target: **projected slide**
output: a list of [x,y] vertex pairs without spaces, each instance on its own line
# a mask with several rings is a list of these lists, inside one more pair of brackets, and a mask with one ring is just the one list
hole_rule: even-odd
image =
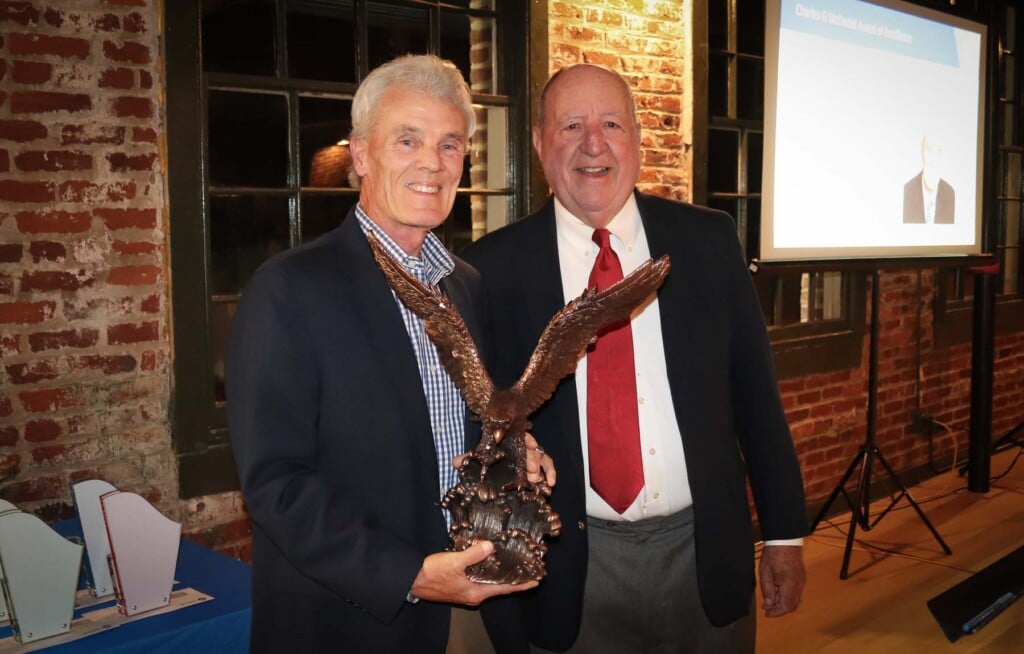
[[778,0],[778,34],[768,34],[765,160],[762,259],[794,259],[973,254],[980,252],[984,27],[969,22],[966,28],[950,23],[959,19],[915,7],[917,15],[857,0]]

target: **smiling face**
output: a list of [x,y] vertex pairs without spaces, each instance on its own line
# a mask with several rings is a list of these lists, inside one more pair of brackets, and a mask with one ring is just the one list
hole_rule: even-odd
[[462,172],[467,143],[467,127],[463,115],[454,105],[409,87],[394,87],[381,96],[368,136],[352,139],[350,146],[355,171],[361,177],[360,204],[370,217],[409,254],[417,255],[428,232],[443,223],[451,211]]
[[559,73],[546,89],[542,123],[533,129],[533,144],[541,161],[546,178],[558,200],[573,214],[594,228],[604,227],[621,209],[638,181],[640,168],[640,137],[628,89],[623,80],[612,72],[594,66],[580,65]]

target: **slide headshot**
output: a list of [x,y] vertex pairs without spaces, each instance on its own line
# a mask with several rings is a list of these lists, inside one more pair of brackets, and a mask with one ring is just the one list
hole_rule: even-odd
[[922,168],[920,172],[907,182],[904,187],[903,223],[923,223],[952,224],[954,220],[955,192],[952,186],[940,176],[943,148],[925,133],[921,141]]

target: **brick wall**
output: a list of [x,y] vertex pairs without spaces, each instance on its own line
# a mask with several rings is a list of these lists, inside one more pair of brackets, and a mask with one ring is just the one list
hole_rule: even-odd
[[692,86],[691,38],[690,29],[691,0],[653,3],[653,11],[645,11],[643,3],[614,0],[580,3],[551,0],[549,4],[549,67],[551,72],[575,63],[588,63],[606,66],[621,73],[634,88],[638,119],[642,129],[642,169],[639,187],[644,191],[685,201],[691,196],[692,99],[688,91]]
[[[202,540],[215,530],[208,515],[221,514],[220,523],[239,513],[237,498],[205,498],[181,505],[169,423],[170,369],[168,269],[160,31],[162,8],[156,0],[4,0],[0,2],[0,356],[0,496],[48,519],[72,515],[68,483],[87,478],[103,478],[121,489],[140,493]],[[229,546],[245,539],[227,532],[222,542]]]

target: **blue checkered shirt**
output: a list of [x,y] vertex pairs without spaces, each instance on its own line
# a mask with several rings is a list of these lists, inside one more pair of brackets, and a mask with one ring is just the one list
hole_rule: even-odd
[[[436,348],[427,335],[422,321],[395,296],[395,300],[400,311],[416,357],[429,413],[440,480],[439,496],[443,496],[446,491],[457,482],[458,473],[451,463],[452,458],[464,452],[465,406],[460,394],[443,367]],[[428,233],[422,247],[420,258],[407,255],[357,204],[356,216],[364,233],[372,231],[391,257],[400,263],[420,281],[433,288],[445,277],[454,271],[454,263],[449,253],[435,235]],[[451,519],[445,511],[446,520]]]

